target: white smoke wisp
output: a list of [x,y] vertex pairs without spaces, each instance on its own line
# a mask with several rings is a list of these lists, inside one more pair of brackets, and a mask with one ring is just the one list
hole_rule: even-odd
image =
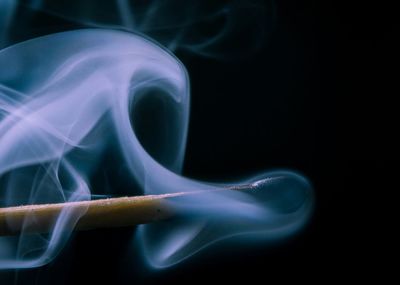
[[[175,127],[179,133],[178,146],[183,149],[177,152],[175,163],[181,164],[186,136],[189,97],[186,72],[175,58],[155,44],[143,37],[120,32],[95,30],[81,30],[52,35],[28,41],[5,49],[0,52],[0,66],[5,67],[0,69],[0,134],[0,175],[9,174],[1,190],[1,207],[22,203],[26,204],[83,200],[90,199],[90,191],[87,180],[96,163],[96,158],[115,137],[141,185],[145,183],[144,169],[149,158],[132,131],[129,113],[129,108],[136,94],[148,88],[159,88],[179,105],[180,119]],[[11,268],[38,266],[52,259],[68,238],[67,223],[75,223],[82,213],[71,213],[66,211],[58,218],[50,235],[21,235],[18,239],[5,237],[0,239],[0,267]]]
[[[145,194],[172,193],[178,191],[218,190],[225,186],[191,180],[179,175],[183,164],[189,117],[189,82],[186,70],[176,57],[157,44],[141,35],[110,30],[88,29],[55,34],[38,38],[8,47],[0,52],[0,152],[0,206],[74,201],[91,199],[93,192],[89,181],[105,149],[114,148],[121,153],[129,171]],[[212,191],[195,199],[188,197],[176,200],[174,205],[184,213],[183,217],[165,223],[139,226],[138,238],[148,263],[155,267],[165,267],[178,263],[213,242],[232,236],[242,236],[247,233],[269,238],[285,236],[301,228],[309,217],[313,202],[311,186],[302,176],[289,172],[270,172],[242,182],[250,186],[251,191]],[[84,213],[64,210],[56,220],[50,233],[25,235],[23,230],[19,237],[0,237],[0,268],[22,268],[42,266],[52,260],[68,241],[72,227]],[[174,118],[167,130],[167,163],[163,166],[147,152],[135,133],[133,112],[140,101],[147,96],[157,96],[166,102],[166,108],[173,108]],[[31,216],[25,219],[27,224],[34,221],[35,217]]]
[[[32,38],[32,33],[37,36],[37,31],[31,26],[37,17],[52,17],[71,24],[75,24],[77,28],[95,28],[119,30],[144,34],[160,43],[171,51],[183,50],[192,54],[224,60],[235,59],[253,54],[264,44],[275,17],[274,1],[248,0],[234,0],[225,2],[196,0],[189,1],[171,0],[165,0],[161,1],[153,0],[144,1],[140,0],[110,0],[106,1],[88,0],[51,1],[45,0],[1,0],[0,5],[0,47],[5,47],[11,43],[19,40]],[[17,16],[19,10],[25,11],[23,19]],[[14,38],[14,30],[18,31]],[[240,36],[240,41],[235,40]],[[41,26],[39,31],[44,30]]]

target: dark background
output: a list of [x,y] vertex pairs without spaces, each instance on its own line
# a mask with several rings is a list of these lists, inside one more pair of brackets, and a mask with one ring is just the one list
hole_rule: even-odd
[[[399,46],[397,42],[399,27],[395,10],[382,4],[351,1],[298,1],[276,0],[276,20],[264,46],[250,57],[237,61],[220,61],[183,52],[177,54],[189,71],[192,87],[191,115],[184,174],[197,179],[216,180],[228,180],[268,169],[285,168],[299,171],[309,178],[315,188],[316,208],[312,220],[298,235],[276,244],[256,245],[225,242],[213,246],[179,265],[161,271],[152,271],[145,268],[135,248],[128,247],[132,234],[132,229],[102,230],[78,233],[69,245],[55,261],[39,269],[18,271],[17,276],[20,283],[53,284],[180,284],[225,282],[265,283],[342,280],[378,277],[380,281],[391,271],[383,256],[392,252],[389,247],[392,236],[390,232],[394,225],[389,222],[391,208],[389,203],[398,187],[394,181],[400,169],[397,108],[395,97],[399,95],[398,84]],[[64,22],[56,28],[67,29],[75,25]],[[15,272],[7,271],[2,276],[14,276]],[[386,271],[383,275],[380,266]]]

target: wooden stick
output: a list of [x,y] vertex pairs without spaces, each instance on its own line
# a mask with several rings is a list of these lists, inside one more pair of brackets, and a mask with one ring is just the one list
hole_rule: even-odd
[[66,225],[75,230],[86,230],[98,228],[121,227],[150,223],[166,219],[172,216],[176,213],[176,209],[171,205],[170,200],[174,198],[190,195],[200,195],[205,192],[214,191],[238,190],[240,191],[253,189],[269,180],[267,178],[250,184],[244,184],[232,186],[226,186],[217,190],[213,190],[186,192],[180,192],[168,194],[114,198],[95,200],[47,204],[28,205],[4,208],[0,208],[0,236],[13,235],[21,233],[46,233],[51,231],[54,227],[58,218],[65,213],[70,220]]
[[165,219],[172,216],[174,211],[172,206],[168,203],[168,199],[191,194],[186,192],[170,194],[115,198],[96,200],[71,202],[52,204],[28,205],[4,208],[0,208],[0,236],[19,234],[23,230],[24,233],[44,233],[48,232],[53,228],[58,217],[64,212],[79,220],[71,225],[75,230],[85,230],[97,228],[120,227],[149,223]]

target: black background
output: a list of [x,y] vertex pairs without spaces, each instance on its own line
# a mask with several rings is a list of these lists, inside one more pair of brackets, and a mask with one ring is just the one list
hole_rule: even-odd
[[[390,232],[394,225],[389,223],[389,203],[398,187],[394,182],[400,168],[397,110],[399,49],[396,39],[400,33],[395,10],[382,4],[351,1],[298,1],[276,0],[276,23],[263,48],[252,56],[240,61],[221,61],[182,53],[178,55],[188,69],[192,86],[191,116],[184,172],[189,177],[211,180],[227,180],[268,169],[285,168],[296,170],[308,177],[315,188],[316,208],[312,219],[305,229],[294,237],[274,245],[225,243],[215,245],[183,263],[168,269],[155,271],[146,269],[135,249],[128,247],[132,234],[132,229],[102,230],[78,233],[56,260],[40,269],[18,271],[18,281],[24,284],[135,284],[181,284],[225,282],[272,283],[334,280],[339,282],[349,278],[385,278],[386,274],[379,274],[379,265],[389,272],[384,256],[392,252],[388,246],[392,238]],[[0,273],[0,279],[7,280],[16,272],[9,271]],[[63,28],[69,29],[65,22]]]

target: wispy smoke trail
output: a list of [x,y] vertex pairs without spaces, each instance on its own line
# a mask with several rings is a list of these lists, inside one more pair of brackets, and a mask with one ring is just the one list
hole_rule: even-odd
[[[13,32],[12,27],[18,27],[18,37],[29,39],[30,23],[25,23],[19,18],[13,18],[16,6],[22,7],[28,10],[50,15],[77,24],[83,28],[102,28],[115,29],[144,34],[156,40],[171,51],[184,50],[199,55],[221,59],[235,59],[252,54],[262,46],[274,22],[274,8],[273,1],[268,2],[257,0],[235,0],[227,2],[195,0],[191,1],[169,0],[164,1],[118,0],[105,1],[87,0],[54,1],[44,0],[6,0],[2,2],[4,16],[0,18],[0,33],[6,33]],[[7,42],[2,41],[1,45],[6,46]],[[5,25],[1,26],[2,20]],[[13,40],[8,38],[8,42]]]
[[[189,81],[185,67],[171,52],[142,35],[114,30],[88,29],[60,33],[37,38],[8,47],[0,51],[0,206],[84,200],[93,198],[92,180],[106,151],[111,149],[122,157],[119,165],[126,165],[128,172],[145,194],[157,194],[181,191],[218,190],[225,186],[187,179],[179,174],[183,164],[189,117]],[[265,240],[291,234],[306,222],[313,205],[312,189],[306,179],[292,172],[269,172],[238,183],[252,186],[250,191],[211,191],[195,198],[190,196],[174,201],[182,216],[165,223],[139,226],[137,237],[149,264],[155,267],[172,266],[212,243],[227,237],[257,235]],[[66,209],[59,216],[49,234],[21,235],[17,237],[0,237],[0,268],[23,268],[43,265],[55,257],[68,240],[72,227],[84,213]],[[166,112],[161,129],[146,129],[151,133],[164,132],[164,140],[156,147],[158,161],[148,153],[146,146],[139,138],[138,131],[145,125],[136,114],[152,100],[159,101]],[[150,21],[160,8],[149,7],[142,20],[125,13],[128,2],[118,0],[122,25],[128,30],[133,29],[141,22],[143,27],[150,27],[143,19]],[[26,224],[34,222],[35,216],[26,217]],[[157,117],[161,111],[157,109],[151,117]],[[43,9],[43,4],[38,2],[35,7]],[[138,189],[132,189],[127,192],[132,195]],[[55,13],[55,9],[46,9]]]
[[1,49],[8,40],[8,33],[10,22],[12,21],[14,14],[16,6],[16,2],[13,0],[4,0],[0,1],[0,47]]
[[[181,149],[176,152],[175,163],[180,165],[182,161],[188,121],[188,84],[185,69],[169,53],[142,37],[114,31],[88,30],[65,33],[36,39],[3,50],[0,54],[0,65],[12,67],[0,70],[1,91],[0,96],[2,118],[0,128],[2,135],[0,139],[0,174],[11,173],[2,189],[3,206],[8,206],[18,203],[37,203],[78,200],[91,198],[87,180],[96,164],[96,158],[113,137],[118,138],[119,144],[134,175],[143,187],[146,181],[148,161],[152,161],[132,132],[129,108],[137,94],[158,87],[165,95],[171,97],[179,109],[179,119],[176,123],[177,147]],[[12,267],[40,265],[43,261],[42,256],[52,257],[48,249],[58,248],[62,242],[58,240],[54,243],[53,238],[65,239],[69,235],[60,235],[56,229],[62,230],[70,219],[71,213],[60,216],[49,238],[25,236],[21,236],[24,245],[36,238],[35,252],[28,246],[29,256],[24,263],[27,252],[21,252],[20,241],[16,247],[18,252]],[[8,267],[15,252],[11,252],[6,262],[1,262],[1,267]]]

